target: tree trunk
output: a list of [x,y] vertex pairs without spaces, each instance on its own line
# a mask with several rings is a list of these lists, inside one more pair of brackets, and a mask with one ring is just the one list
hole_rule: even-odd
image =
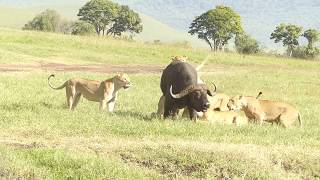
[[98,36],[100,36],[100,32],[99,27],[95,27],[96,32]]
[[213,48],[211,42],[210,43],[209,39],[205,38],[205,40],[209,45],[211,49],[212,52]]

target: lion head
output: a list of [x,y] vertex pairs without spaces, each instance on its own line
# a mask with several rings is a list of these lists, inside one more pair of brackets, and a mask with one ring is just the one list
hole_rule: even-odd
[[127,74],[123,73],[116,75],[114,79],[115,79],[115,83],[121,87],[124,87],[122,88],[127,89],[131,87],[132,85],[129,78]]
[[173,56],[171,60],[174,61],[178,61],[185,62],[189,59],[188,58],[187,56],[174,56],[174,58]]
[[229,101],[227,105],[227,106],[229,109],[230,110],[238,111],[242,109],[247,103],[246,104],[246,100],[242,95],[238,95],[233,97],[229,100]]

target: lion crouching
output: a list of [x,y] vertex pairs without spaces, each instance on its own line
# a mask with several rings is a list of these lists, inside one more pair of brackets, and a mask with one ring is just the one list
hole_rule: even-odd
[[280,102],[265,100],[259,100],[254,97],[244,96],[239,96],[239,95],[230,99],[228,106],[230,110],[243,110],[249,120],[251,120],[259,122],[260,124],[264,122],[276,123],[281,125],[285,127],[288,127],[292,125],[296,119],[298,119],[301,127],[303,125],[302,124],[299,112],[292,106],[288,104]]
[[50,79],[55,76],[51,74],[48,78],[48,83],[51,88],[55,90],[59,90],[65,88],[66,90],[67,103],[70,110],[74,110],[76,107],[82,95],[87,100],[96,102],[100,102],[100,110],[104,110],[108,104],[108,111],[113,112],[117,96],[118,91],[122,88],[126,89],[131,87],[130,80],[126,74],[120,74],[108,79],[101,82],[99,81],[89,80],[81,78],[74,78],[67,81],[59,87],[55,87],[51,84]]
[[210,123],[214,123],[226,125],[234,125],[239,126],[248,124],[248,120],[247,118],[240,115],[239,113],[231,111],[222,112],[218,111],[214,111],[210,110],[211,111],[206,112],[201,119],[206,121]]

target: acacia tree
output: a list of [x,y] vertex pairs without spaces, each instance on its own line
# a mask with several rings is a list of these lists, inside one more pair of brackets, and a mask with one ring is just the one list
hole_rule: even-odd
[[275,43],[282,41],[283,45],[287,47],[288,53],[291,58],[292,54],[292,53],[295,48],[299,46],[298,38],[301,36],[302,28],[302,27],[296,25],[290,24],[286,24],[282,23],[278,26],[277,26],[273,33],[271,35],[270,39],[274,39]]
[[222,49],[234,35],[241,33],[243,30],[241,23],[241,19],[240,15],[233,11],[230,7],[222,6],[218,6],[214,9],[210,10],[199,16],[195,18],[191,24],[189,32],[192,36],[193,35],[197,34],[198,38],[206,41],[212,50]]
[[87,22],[91,24],[95,27],[95,30],[98,35],[101,35],[101,32],[104,36],[107,27],[116,17],[118,9],[117,4],[112,2],[108,0],[92,0],[88,2],[79,10],[79,11],[78,15],[80,20]]
[[127,6],[120,6],[119,9],[117,17],[112,21],[114,22],[112,26],[107,32],[107,34],[111,34],[114,36],[121,36],[122,33],[128,31],[131,33],[140,33],[143,29],[141,22],[141,20],[138,13],[137,13],[132,10]]

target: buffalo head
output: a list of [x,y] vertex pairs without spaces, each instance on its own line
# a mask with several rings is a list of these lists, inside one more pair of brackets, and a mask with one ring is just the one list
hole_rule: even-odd
[[216,91],[216,87],[214,84],[214,89],[213,93],[210,91],[208,87],[204,84],[198,84],[196,85],[192,85],[183,90],[177,94],[173,94],[172,89],[172,85],[170,88],[170,95],[175,99],[179,99],[188,96],[189,102],[192,108],[199,112],[205,112],[209,109],[210,105],[210,104],[207,98],[207,95],[212,96],[214,96]]

